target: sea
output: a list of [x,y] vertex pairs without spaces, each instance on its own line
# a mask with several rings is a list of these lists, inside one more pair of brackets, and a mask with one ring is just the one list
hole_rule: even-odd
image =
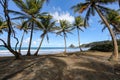
[[[53,54],[60,53],[64,52],[64,47],[41,47],[41,48],[38,54],[40,55],[49,54]],[[0,47],[0,57],[9,56],[15,56],[13,54],[9,52],[6,48],[2,47]],[[81,50],[78,48],[67,48],[67,52],[75,52]],[[21,51],[22,55],[26,55],[27,53],[28,48],[26,47],[22,47]],[[34,54],[37,49],[37,47],[32,47],[31,50],[31,54]],[[83,51],[90,49],[88,48],[82,48],[82,50],[85,50]],[[14,48],[13,47],[13,49],[14,49]]]

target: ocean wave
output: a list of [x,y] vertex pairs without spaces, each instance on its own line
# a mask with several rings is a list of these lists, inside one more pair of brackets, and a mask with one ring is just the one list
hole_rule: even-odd
[[[59,48],[61,49],[50,49],[46,48],[48,49],[39,49],[41,50],[37,53],[40,55],[45,54],[51,54],[60,53],[64,51],[64,47],[63,49]],[[7,50],[0,50],[0,56],[15,56]],[[67,52],[72,52],[79,51],[79,48],[74,48],[76,49],[72,48],[74,49],[70,48],[72,49],[67,49]],[[21,51],[22,55],[26,55],[27,53],[27,48],[26,50],[24,49],[22,50]],[[37,49],[31,49],[31,54],[34,54],[36,50]],[[88,48],[83,48],[83,50],[88,50]]]

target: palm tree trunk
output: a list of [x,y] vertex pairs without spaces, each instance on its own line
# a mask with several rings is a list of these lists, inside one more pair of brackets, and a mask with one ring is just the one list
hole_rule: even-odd
[[22,36],[20,44],[19,51],[18,51],[20,54],[21,56],[21,49],[22,45],[25,32],[26,31],[24,31]]
[[78,44],[80,51],[83,51],[80,46],[80,36],[79,29],[77,27],[78,39]]
[[66,56],[66,37],[64,32],[64,39],[65,49],[64,53]]
[[40,49],[45,36],[45,34],[42,38],[42,39],[37,50],[34,54],[34,56],[37,56]]
[[27,56],[30,56],[32,54],[30,52],[32,40],[33,34],[34,23],[32,22],[31,34],[30,35],[30,40],[28,49]]
[[113,32],[111,28],[110,27],[109,23],[107,21],[99,10],[99,8],[98,10],[96,6],[94,6],[94,7],[101,18],[103,20],[109,31],[113,42],[114,49],[113,53],[109,59],[110,60],[114,61],[118,61],[118,48],[117,41]]

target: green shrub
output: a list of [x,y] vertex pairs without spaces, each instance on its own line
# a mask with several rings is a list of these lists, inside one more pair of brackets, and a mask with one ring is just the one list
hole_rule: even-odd
[[[107,44],[104,43],[104,44],[95,45],[89,49],[92,50],[93,50],[105,52],[109,52],[113,51],[113,47],[112,44],[105,43]],[[120,47],[119,48],[120,50]]]

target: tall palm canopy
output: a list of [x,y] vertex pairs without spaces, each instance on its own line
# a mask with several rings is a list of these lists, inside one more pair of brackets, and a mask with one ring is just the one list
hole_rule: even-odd
[[[115,11],[116,10],[110,10],[108,14],[105,15],[106,18],[109,23],[113,28],[114,34],[115,32],[116,38],[118,36],[119,38],[120,32],[120,15],[119,10]],[[104,26],[103,31],[106,27],[106,26],[103,21],[101,21],[101,24],[104,24]]]
[[87,11],[86,14],[85,19],[84,23],[85,21],[84,25],[85,27],[87,23],[88,25],[88,21],[91,15],[93,15],[94,17],[95,13],[95,5],[101,12],[102,13],[104,14],[107,13],[108,10],[111,10],[103,6],[104,5],[111,3],[116,2],[116,0],[86,0],[86,2],[84,3],[80,3],[72,7],[73,10],[74,8],[74,12],[78,12],[81,13],[85,11]]
[[34,55],[36,55],[34,56],[38,55],[38,53],[41,47],[43,41],[46,35],[46,37],[48,42],[49,42],[49,38],[48,33],[54,32],[56,28],[55,25],[56,21],[52,21],[52,16],[50,15],[46,15],[39,17],[41,21],[41,23],[45,26],[43,27],[38,28],[44,33],[41,34],[41,38],[42,38],[38,48]]
[[109,11],[109,12],[106,16],[107,19],[110,24],[110,21],[112,25],[113,24],[118,25],[116,24],[120,23],[120,14],[118,9],[118,11],[113,10]]
[[8,11],[14,14],[19,16],[12,19],[24,19],[27,21],[24,21],[24,24],[29,23],[27,22],[31,22],[29,24],[33,21],[37,24],[39,25],[43,25],[35,19],[39,16],[41,16],[42,12],[40,15],[40,11],[42,7],[45,0],[13,0],[18,7],[18,9],[19,7],[21,11],[20,12],[18,11],[10,10]]
[[41,37],[46,34],[47,40],[48,42],[49,40],[48,33],[50,32],[54,32],[56,29],[55,25],[56,21],[52,21],[52,16],[50,15],[45,16],[47,15],[43,16],[40,17],[41,21],[41,22],[44,26],[45,27],[41,27],[39,28],[43,31],[43,35],[42,33]]
[[74,26],[79,26],[79,30],[80,29],[82,29],[80,27],[82,27],[84,23],[84,21],[82,17],[81,16],[77,16],[76,18],[75,16],[75,21]]
[[28,24],[28,28],[29,26],[31,28],[30,41],[27,54],[28,56],[32,54],[30,52],[32,40],[33,34],[33,30],[36,26],[35,25],[41,26],[44,27],[41,22],[36,19],[40,16],[43,16],[41,15],[45,13],[40,13],[41,7],[42,9],[43,3],[46,1],[44,0],[13,0],[18,7],[20,8],[21,12],[10,10],[9,11],[9,12],[19,15],[19,16],[12,19],[24,19],[25,20],[22,27],[24,27],[24,25]]
[[[108,12],[109,13],[105,15],[106,18],[110,25],[112,25],[114,29],[115,30],[119,32],[120,32],[120,15],[119,10],[117,11],[113,10],[111,10]],[[101,20],[101,24],[104,24],[103,20],[102,22]],[[106,27],[106,24],[103,29],[103,31]]]
[[[112,30],[108,22],[104,16],[107,12],[108,13],[109,10],[111,10],[103,6],[104,5],[112,3],[118,1],[116,0],[86,0],[86,2],[82,3],[80,3],[72,7],[73,10],[74,8],[74,12],[78,12],[82,13],[82,12],[86,11],[85,22],[84,23],[88,23],[88,22],[90,15],[94,15],[93,16],[95,15],[95,11],[96,11],[107,27],[109,31],[113,42],[114,48],[113,54],[111,56],[109,60],[113,60],[117,61],[118,59],[118,47],[117,42],[115,36],[115,35]],[[83,25],[86,26],[85,24]]]
[[73,25],[76,30],[77,28],[78,38],[78,45],[80,49],[81,52],[82,50],[80,46],[80,34],[79,30],[84,31],[80,28],[84,27],[84,21],[81,16],[77,16],[76,18],[75,16],[75,21]]
[[43,2],[46,0],[13,0],[16,4],[21,10],[23,12],[28,15],[28,14],[32,16],[33,15],[34,17],[33,13],[34,14],[40,13],[39,12],[43,4]]
[[65,46],[65,51],[64,52],[66,56],[66,49],[67,45],[66,47],[66,41],[67,33],[72,33],[70,32],[73,28],[72,29],[71,25],[68,21],[64,20],[60,20],[59,23],[60,21],[60,26],[58,26],[59,30],[58,30],[57,34],[62,36],[63,34],[64,38]]

